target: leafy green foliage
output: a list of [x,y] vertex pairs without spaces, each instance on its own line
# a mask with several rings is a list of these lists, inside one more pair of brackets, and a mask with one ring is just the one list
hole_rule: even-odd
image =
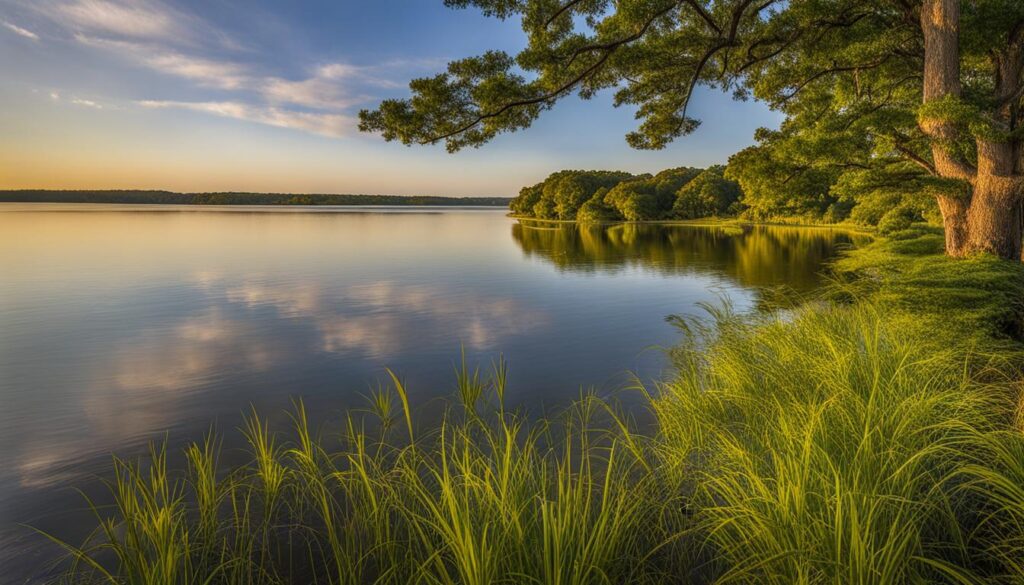
[[735,182],[724,178],[724,166],[713,166],[704,171],[677,191],[675,201],[672,208],[672,216],[681,219],[692,219],[708,217],[716,217],[737,214],[741,193],[739,185]]
[[726,175],[739,182],[743,189],[743,202],[748,218],[765,221],[777,217],[795,217],[831,223],[846,221],[865,226],[876,226],[884,214],[896,208],[908,208],[914,211],[913,221],[941,222],[935,194],[957,188],[948,182],[932,177],[915,165],[870,148],[865,142],[835,139],[831,123],[824,128],[796,130],[792,123],[786,123],[780,131],[760,130],[757,135],[759,143],[730,157]]
[[[615,89],[615,105],[635,105],[640,126],[626,138],[636,148],[661,148],[674,139],[693,131],[700,124],[686,111],[694,88],[701,85],[733,92],[740,100],[755,95],[784,113],[794,134],[805,134],[813,143],[826,138],[821,162],[843,153],[834,147],[857,145],[861,153],[881,149],[890,158],[928,160],[927,141],[915,124],[921,100],[921,35],[918,2],[899,3],[882,0],[816,0],[751,2],[747,0],[627,0],[611,3],[606,0],[450,0],[445,3],[456,8],[476,7],[489,17],[519,18],[528,43],[516,56],[497,51],[452,62],[444,73],[411,82],[412,98],[384,101],[377,109],[361,112],[361,128],[407,144],[445,141],[450,151],[481,144],[500,133],[524,128],[558,100],[575,93],[585,99],[604,89]],[[964,5],[960,25],[964,94],[962,112],[976,112],[991,108],[997,70],[989,58],[1014,42],[1024,10],[1015,0],[985,0]]]
[[893,207],[881,217],[878,223],[878,227],[879,233],[886,235],[905,230],[911,227],[911,226],[917,218],[914,210],[908,207]]
[[723,167],[715,167],[705,170],[686,167],[664,170],[655,176],[603,171],[562,171],[554,173],[541,183],[521,189],[519,196],[511,202],[510,208],[518,215],[543,219],[577,220],[583,222],[660,220],[660,219],[708,217],[735,213],[740,193],[737,184],[723,177]]
[[605,202],[617,211],[620,218],[631,221],[667,219],[670,215],[677,191],[696,177],[701,170],[684,167],[659,172],[657,176],[646,176],[623,182],[611,189],[605,198]]
[[829,208],[838,204],[837,198],[829,191],[836,178],[836,173],[826,168],[813,168],[795,157],[795,151],[800,141],[789,140],[785,133],[762,130],[757,133],[759,144],[736,153],[730,159],[725,175],[739,184],[743,192],[743,203],[747,216],[756,220],[765,220],[776,216],[821,218]]
[[552,200],[555,204],[555,210],[558,219],[570,220],[575,219],[580,206],[591,199],[601,190],[611,189],[625,181],[634,177],[628,173],[620,172],[598,171],[585,172],[575,171],[564,171],[555,174],[544,182],[543,193],[543,198]]
[[510,207],[514,213],[545,219],[554,219],[575,220],[580,208],[600,192],[604,193],[610,188],[633,176],[629,173],[605,171],[577,171],[567,170],[554,173],[541,183],[521,190],[519,196],[510,203]]
[[884,177],[870,171],[850,171],[842,174],[832,188],[832,193],[836,194],[842,201],[849,201],[852,206],[848,213],[849,220],[859,225],[879,225],[885,215],[899,209],[906,213],[912,222],[926,222],[936,225],[941,224],[941,218],[935,196],[938,185],[932,178],[913,173],[906,176],[903,181],[895,180],[899,177]]
[[579,209],[576,216],[577,221],[584,223],[596,223],[614,221],[619,217],[617,210],[608,205],[605,198],[609,190],[605,188],[601,188],[586,202]]

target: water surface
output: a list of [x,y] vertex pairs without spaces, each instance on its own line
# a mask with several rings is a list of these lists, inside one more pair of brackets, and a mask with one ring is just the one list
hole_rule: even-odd
[[818,286],[821,266],[851,239],[836,231],[762,227],[739,229],[636,225],[586,227],[519,224],[501,210],[453,208],[294,208],[0,204],[0,567],[0,582],[23,582],[41,574],[56,551],[16,524],[27,523],[75,539],[84,529],[81,500],[71,487],[96,491],[96,479],[108,471],[110,452],[131,456],[165,435],[173,445],[198,438],[214,424],[227,434],[229,450],[241,447],[234,432],[241,412],[252,406],[284,423],[280,414],[299,396],[320,421],[336,422],[390,366],[405,376],[416,405],[453,392],[453,363],[463,346],[470,362],[486,364],[501,351],[511,362],[508,403],[535,412],[557,407],[589,388],[606,395],[622,387],[632,371],[646,379],[662,376],[668,364],[652,346],[673,344],[678,337],[664,317],[695,312],[697,303],[726,294],[742,309],[756,304],[760,287],[785,285],[804,292]]

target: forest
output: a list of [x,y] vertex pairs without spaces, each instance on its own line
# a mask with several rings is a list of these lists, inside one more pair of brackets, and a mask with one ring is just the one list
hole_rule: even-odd
[[690,219],[736,213],[739,200],[738,184],[723,177],[723,167],[715,166],[705,170],[685,167],[666,170],[654,175],[634,175],[623,172],[597,171],[564,171],[556,172],[540,183],[523,189],[509,205],[514,214],[543,219],[576,220],[590,222],[625,220],[634,221],[672,219]]
[[705,218],[735,218],[749,221],[818,224],[849,224],[866,227],[877,227],[886,232],[903,229],[918,221],[941,226],[941,216],[934,198],[918,190],[908,190],[873,183],[861,173],[815,172],[775,175],[770,150],[754,146],[734,155],[727,166],[717,165],[705,169],[684,167],[665,170],[655,175],[645,174],[635,175],[625,172],[568,170],[556,172],[537,184],[523,188],[509,206],[515,215],[539,219],[577,221],[584,223],[626,221],[687,220]]

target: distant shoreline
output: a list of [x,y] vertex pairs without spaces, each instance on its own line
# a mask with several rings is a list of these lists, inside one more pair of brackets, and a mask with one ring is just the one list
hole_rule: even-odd
[[354,194],[301,194],[233,192],[185,193],[166,191],[120,190],[1,190],[0,203],[132,204],[209,205],[334,206],[472,206],[507,207],[512,198],[500,197],[466,197],[410,196]]

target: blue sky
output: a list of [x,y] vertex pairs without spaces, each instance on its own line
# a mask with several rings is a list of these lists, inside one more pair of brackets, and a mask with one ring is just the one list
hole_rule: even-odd
[[514,51],[525,42],[517,22],[487,19],[474,10],[446,10],[441,0],[0,0],[0,144],[0,188],[156,188],[197,191],[224,190],[473,195],[514,195],[520,187],[561,168],[601,168],[648,172],[681,165],[703,166],[721,161],[750,143],[757,126],[777,126],[780,118],[760,104],[735,102],[723,95],[702,90],[691,109],[704,123],[696,133],[659,152],[634,151],[625,144],[624,134],[635,126],[631,109],[613,109],[609,93],[587,102],[568,97],[529,130],[500,137],[484,147],[451,155],[440,146],[410,148],[357,132],[354,114],[384,98],[404,96],[409,78],[437,73],[447,61],[494,48]]

